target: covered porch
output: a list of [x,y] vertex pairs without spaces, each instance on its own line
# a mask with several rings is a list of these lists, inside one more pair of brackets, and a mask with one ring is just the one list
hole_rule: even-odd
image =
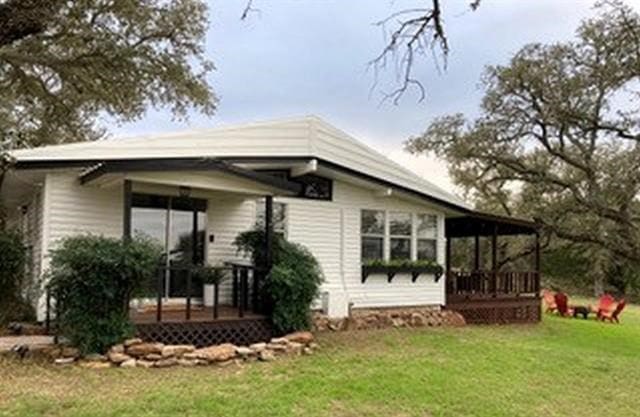
[[[446,308],[460,312],[468,323],[500,323],[537,322],[541,319],[540,302],[540,243],[537,225],[530,221],[476,212],[463,217],[450,218],[446,220]],[[507,269],[500,264],[499,237],[527,236],[530,241],[522,259],[518,270]],[[473,240],[470,250],[473,252],[471,265],[454,265],[452,245],[462,239]],[[490,242],[490,262],[482,262],[481,239]],[[465,257],[464,262],[457,263],[468,263],[469,259]]]
[[[122,237],[127,240],[140,233],[154,240],[163,249],[153,280],[145,284],[144,295],[130,301],[130,316],[140,338],[171,344],[191,344],[203,346],[226,342],[244,345],[268,339],[273,335],[268,314],[269,307],[261,295],[263,282],[271,266],[271,256],[274,232],[274,196],[292,196],[300,190],[298,184],[212,159],[192,160],[176,160],[154,161],[108,161],[82,172],[79,178],[82,187],[120,189],[122,193]],[[233,241],[238,234],[256,228],[258,216],[263,229],[266,258],[260,265],[254,265],[236,251]],[[220,277],[214,282],[207,282],[197,273],[206,265],[212,266]]]

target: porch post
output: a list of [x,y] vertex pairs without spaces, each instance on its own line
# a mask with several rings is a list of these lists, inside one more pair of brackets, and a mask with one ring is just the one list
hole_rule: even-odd
[[480,247],[479,236],[480,235],[476,234],[474,240],[474,271],[476,271],[480,270]]
[[450,272],[451,266],[451,237],[447,237],[446,240],[446,252],[445,256],[446,256],[445,263],[446,273],[448,278]]
[[265,201],[265,263],[266,273],[269,273],[272,266],[273,258],[272,259],[273,241],[273,196],[266,196]]
[[[455,290],[453,288],[454,282],[454,278],[451,272],[451,237],[446,237],[445,256],[446,257],[445,262],[445,292],[447,295],[449,290],[451,293],[455,293]],[[446,304],[446,297],[445,302]]]
[[131,240],[131,217],[132,195],[132,184],[131,180],[126,180],[125,178],[123,185],[123,240]]
[[535,290],[537,294],[540,289],[540,284],[541,276],[540,271],[541,267],[540,248],[540,239],[539,232],[536,231],[535,236],[535,267],[534,265],[536,278],[535,285]]
[[497,259],[497,225],[495,224],[493,225],[492,242],[491,246],[492,254],[491,252],[492,266],[492,276],[494,295],[496,295],[498,290],[498,282],[497,278],[498,274],[497,275],[498,270]]

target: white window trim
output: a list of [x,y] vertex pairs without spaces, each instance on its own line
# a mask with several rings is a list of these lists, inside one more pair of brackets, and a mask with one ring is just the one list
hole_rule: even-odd
[[[406,238],[406,236],[398,235],[391,236],[390,231],[390,213],[409,213],[411,216],[411,233],[410,240],[411,244],[410,253],[410,260],[414,261],[418,260],[418,215],[436,216],[436,234],[434,238],[423,238],[424,240],[435,240],[435,261],[439,262],[441,258],[441,252],[439,248],[440,241],[444,238],[444,219],[442,215],[427,211],[396,210],[394,209],[362,208],[359,213],[360,255],[360,259],[362,263],[362,238],[367,236],[372,237],[383,237],[383,260],[388,262],[390,258],[391,245],[390,244],[391,238]],[[362,211],[366,210],[375,211],[379,211],[384,213],[384,236],[376,234],[362,234]],[[285,206],[285,211],[288,209]]]

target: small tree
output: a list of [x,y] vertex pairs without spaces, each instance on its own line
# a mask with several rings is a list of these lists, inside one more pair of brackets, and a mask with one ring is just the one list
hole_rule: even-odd
[[60,247],[53,252],[49,274],[49,287],[57,302],[56,313],[61,332],[75,346],[83,352],[103,352],[110,346],[121,341],[132,334],[132,326],[129,319],[129,301],[134,294],[142,289],[144,282],[148,282],[152,277],[160,255],[159,248],[149,240],[137,237],[130,241],[125,241],[98,236],[85,235],[67,238],[62,241]]
[[[319,264],[313,255],[308,249],[301,245],[287,241],[279,235],[274,235],[273,250],[273,266],[262,288],[263,295],[271,307],[270,316],[276,332],[283,334],[298,330],[310,328],[310,305],[318,296],[320,286],[323,280],[323,275]],[[239,235],[234,242],[239,251],[250,254],[255,265],[264,265],[265,255],[265,233],[261,230],[252,230]]]

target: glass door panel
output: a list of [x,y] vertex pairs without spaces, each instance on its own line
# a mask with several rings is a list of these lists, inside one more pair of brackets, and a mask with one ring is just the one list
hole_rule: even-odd
[[[167,266],[180,267],[189,267],[193,265],[203,264],[205,257],[206,209],[206,201],[184,197],[176,198],[139,194],[133,194],[131,213],[132,231],[136,234],[141,234],[155,241],[163,250],[163,257]],[[166,272],[163,292],[164,298],[184,298],[187,294],[187,280],[186,271],[182,270]],[[202,283],[194,279],[191,293],[192,297],[201,297],[203,289]],[[155,294],[157,283],[150,283],[149,290]]]

